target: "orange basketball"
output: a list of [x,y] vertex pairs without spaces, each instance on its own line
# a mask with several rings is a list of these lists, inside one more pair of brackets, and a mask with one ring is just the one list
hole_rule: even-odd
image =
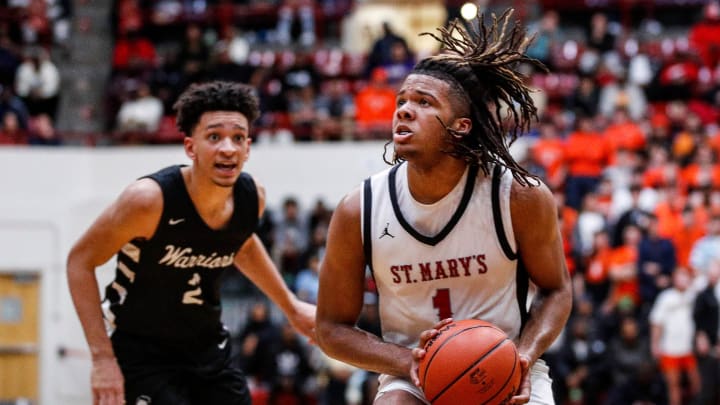
[[426,354],[420,363],[418,372],[420,381],[427,400],[434,405],[487,404],[506,404],[519,388],[522,374],[517,348],[502,330],[490,323],[479,320],[462,320],[451,323],[440,329],[438,334],[425,345]]

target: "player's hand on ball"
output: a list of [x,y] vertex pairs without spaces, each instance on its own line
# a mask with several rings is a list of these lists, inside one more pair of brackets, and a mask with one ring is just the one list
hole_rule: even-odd
[[446,318],[437,323],[432,329],[426,330],[421,333],[418,347],[412,349],[412,355],[413,359],[410,374],[411,380],[416,386],[421,387],[420,380],[418,376],[418,368],[420,360],[425,356],[425,347],[428,341],[438,334],[438,331],[446,325],[453,322],[453,318]]
[[121,405],[125,403],[124,384],[124,379],[116,360],[114,357],[95,359],[92,364],[91,383],[93,395],[93,405]]
[[520,354],[520,363],[522,370],[522,378],[520,388],[516,394],[511,400],[511,404],[524,404],[529,402],[531,390],[530,376],[529,367],[530,367],[529,360],[527,356]]

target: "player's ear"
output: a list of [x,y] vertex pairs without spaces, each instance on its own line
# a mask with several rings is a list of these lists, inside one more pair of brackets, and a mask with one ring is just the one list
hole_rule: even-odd
[[192,160],[194,160],[196,155],[194,149],[194,141],[192,137],[186,136],[183,141],[183,144],[186,155]]
[[466,135],[470,133],[472,128],[472,120],[469,118],[457,118],[454,122],[452,127],[457,133]]

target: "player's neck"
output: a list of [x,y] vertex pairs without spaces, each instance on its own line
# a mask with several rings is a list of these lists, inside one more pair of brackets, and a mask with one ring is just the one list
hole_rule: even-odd
[[415,200],[424,204],[431,204],[437,202],[453,190],[464,174],[467,167],[466,162],[456,159],[446,161],[447,163],[437,165],[430,167],[426,167],[410,164],[408,165],[407,174],[409,190]]
[[217,207],[221,208],[225,206],[232,195],[233,191],[233,187],[226,187],[218,185],[213,182],[208,178],[199,175],[192,170],[188,170],[183,173],[184,180],[187,190],[194,204],[199,211],[214,211]]

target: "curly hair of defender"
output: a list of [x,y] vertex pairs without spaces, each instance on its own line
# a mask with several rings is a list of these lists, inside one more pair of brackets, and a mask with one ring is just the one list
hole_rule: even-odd
[[214,111],[234,111],[239,112],[245,116],[250,124],[260,116],[259,102],[252,87],[242,83],[221,81],[201,83],[193,84],[184,91],[172,108],[177,112],[176,123],[177,128],[187,136],[191,135],[200,118],[205,112]]
[[498,19],[493,13],[491,26],[486,26],[483,14],[478,15],[479,24],[467,30],[457,18],[447,27],[438,28],[439,35],[427,32],[420,35],[430,35],[441,44],[441,51],[437,54],[426,58],[417,63],[412,73],[429,75],[449,83],[451,95],[464,94],[462,98],[453,97],[469,103],[468,116],[473,120],[473,128],[470,134],[462,134],[453,130],[445,123],[441,121],[449,136],[450,149],[446,152],[472,164],[478,164],[487,175],[492,165],[497,164],[508,168],[519,183],[529,185],[532,178],[535,182],[538,178],[516,162],[509,150],[509,146],[521,135],[529,130],[533,121],[537,120],[537,109],[531,97],[532,90],[526,85],[527,77],[516,69],[523,62],[544,71],[548,69],[540,62],[524,54],[534,38],[526,36],[526,31],[518,21],[510,26],[510,20],[513,10],[508,8]]

